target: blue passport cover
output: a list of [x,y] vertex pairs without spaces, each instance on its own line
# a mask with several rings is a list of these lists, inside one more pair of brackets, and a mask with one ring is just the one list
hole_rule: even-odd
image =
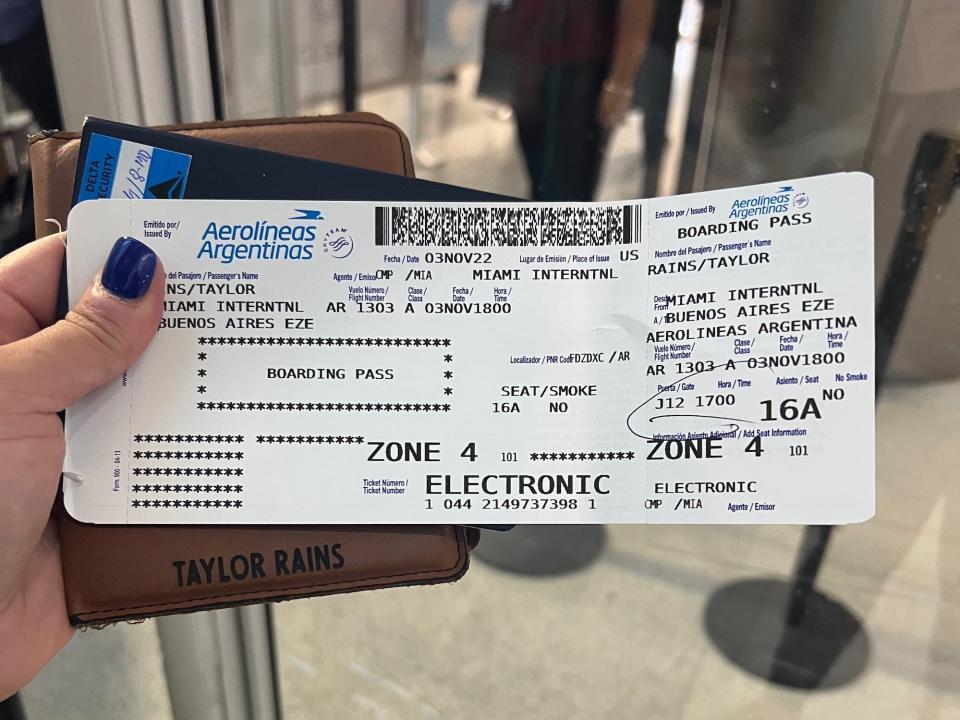
[[[208,140],[175,133],[150,129],[89,117],[83,127],[79,159],[74,187],[73,202],[113,196],[155,198],[421,201],[444,202],[513,201],[509,197],[450,185]],[[116,173],[117,161],[124,143],[128,144],[127,153],[134,144],[148,148],[140,164],[135,153],[123,163],[124,172]]]

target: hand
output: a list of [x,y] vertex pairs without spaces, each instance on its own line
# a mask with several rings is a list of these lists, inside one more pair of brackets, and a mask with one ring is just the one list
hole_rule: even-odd
[[616,84],[607,79],[602,86],[597,109],[597,121],[604,128],[611,129],[621,123],[632,105],[633,97],[633,89]]
[[54,323],[64,249],[62,234],[45,237],[0,260],[0,499],[0,700],[10,696],[30,680],[67,642],[74,633],[68,621],[58,543],[50,513],[57,491],[64,458],[64,434],[58,412],[89,392],[110,381],[136,361],[158,329],[162,310],[163,282],[153,282],[154,275],[164,276],[155,254],[136,239],[120,239],[114,247],[101,274],[66,318]]

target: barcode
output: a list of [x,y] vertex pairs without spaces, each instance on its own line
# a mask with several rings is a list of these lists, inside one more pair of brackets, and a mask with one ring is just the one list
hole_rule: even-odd
[[545,246],[571,247],[637,244],[641,242],[641,205],[547,208],[537,207],[380,207],[376,207],[375,242],[376,246],[503,247]]

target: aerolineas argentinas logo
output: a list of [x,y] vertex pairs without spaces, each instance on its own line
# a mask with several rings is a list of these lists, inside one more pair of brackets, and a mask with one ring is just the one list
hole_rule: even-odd
[[791,207],[791,199],[793,195],[793,208],[798,209],[804,209],[809,203],[809,197],[804,193],[797,193],[794,197],[795,189],[792,185],[784,185],[779,187],[776,192],[758,195],[748,198],[738,199],[733,202],[728,215],[728,219],[739,219],[743,220],[758,216],[786,213]]
[[309,260],[314,257],[317,229],[314,223],[324,219],[321,210],[294,209],[297,215],[290,218],[286,223],[276,224],[262,219],[251,224],[236,224],[211,221],[207,224],[201,236],[201,243],[197,258],[217,260],[224,264],[246,260]]

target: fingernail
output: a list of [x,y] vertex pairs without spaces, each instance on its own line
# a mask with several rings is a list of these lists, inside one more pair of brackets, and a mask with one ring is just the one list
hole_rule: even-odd
[[111,293],[123,299],[132,300],[140,298],[148,291],[156,268],[157,260],[156,254],[146,245],[131,237],[124,237],[117,240],[112,249],[101,274],[101,283]]

